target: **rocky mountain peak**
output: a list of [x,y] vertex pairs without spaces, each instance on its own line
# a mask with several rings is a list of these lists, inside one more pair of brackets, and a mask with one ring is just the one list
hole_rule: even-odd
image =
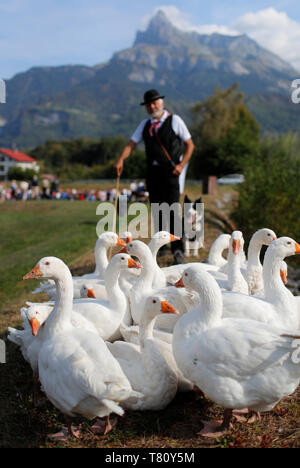
[[184,35],[184,33],[174,26],[163,11],[159,10],[156,14],[150,21],[146,31],[137,31],[136,37],[134,45],[146,44],[151,45],[161,45],[166,44],[170,45],[174,42],[177,42],[180,37]]

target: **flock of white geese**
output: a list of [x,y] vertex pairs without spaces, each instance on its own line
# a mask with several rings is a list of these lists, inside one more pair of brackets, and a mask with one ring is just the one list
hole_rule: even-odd
[[[66,417],[67,428],[56,437],[63,439],[69,434],[80,438],[80,429],[72,426],[72,416],[81,415],[93,421],[91,428],[95,433],[106,433],[113,427],[109,414],[123,415],[125,410],[162,410],[172,401],[178,391],[183,392],[198,388],[213,401],[225,408],[223,421],[204,422],[200,435],[215,437],[228,429],[233,413],[249,412],[249,416],[271,410],[281,399],[295,392],[300,380],[300,362],[294,345],[300,337],[300,300],[285,287],[287,270],[284,258],[300,253],[300,244],[288,237],[277,238],[272,230],[265,228],[254,233],[248,247],[248,261],[243,249],[244,241],[241,231],[220,235],[211,247],[207,263],[191,263],[160,268],[155,258],[159,248],[177,238],[164,231],[155,234],[148,245],[140,240],[132,240],[129,233],[124,233],[123,241],[114,232],[105,232],[98,239],[95,248],[95,273],[73,278],[65,263],[57,257],[43,257],[23,279],[44,279],[37,291],[45,291],[51,301],[43,303],[29,303],[21,309],[24,330],[9,328],[9,339],[19,346],[24,357],[31,365],[35,382],[39,381],[46,396]],[[108,250],[119,245],[123,250],[108,261]],[[268,246],[261,265],[260,256],[262,245]],[[227,260],[221,254],[228,248]]]

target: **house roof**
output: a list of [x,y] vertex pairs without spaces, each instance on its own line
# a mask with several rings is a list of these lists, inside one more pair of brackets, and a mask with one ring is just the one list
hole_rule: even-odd
[[36,162],[36,159],[33,158],[27,155],[26,154],[16,150],[4,149],[6,148],[0,148],[0,153],[2,153],[18,162],[27,162],[29,163]]

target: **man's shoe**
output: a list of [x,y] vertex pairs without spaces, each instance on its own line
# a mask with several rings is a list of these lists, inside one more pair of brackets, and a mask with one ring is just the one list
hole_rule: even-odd
[[174,253],[174,260],[175,264],[184,264],[185,262],[183,251],[178,249]]

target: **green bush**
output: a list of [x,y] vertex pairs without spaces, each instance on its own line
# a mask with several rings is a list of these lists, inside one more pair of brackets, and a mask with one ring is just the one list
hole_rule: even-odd
[[273,229],[278,236],[289,236],[300,242],[300,193],[299,189],[300,171],[300,142],[297,136],[289,133],[282,136],[267,137],[262,140],[258,153],[247,158],[243,164],[243,172],[245,176],[245,182],[239,186],[239,198],[237,204],[232,213],[232,217],[240,230],[244,233],[247,241],[256,230],[265,227]]
[[20,181],[24,180],[30,182],[35,174],[37,172],[31,169],[23,169],[19,167],[11,167],[8,172],[8,179],[11,180],[16,180]]

